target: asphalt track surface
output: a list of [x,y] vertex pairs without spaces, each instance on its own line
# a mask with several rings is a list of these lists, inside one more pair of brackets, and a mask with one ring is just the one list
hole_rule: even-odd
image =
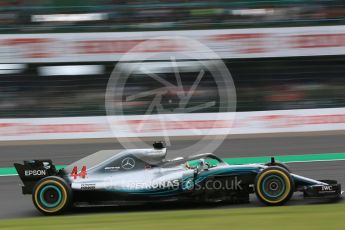
[[[336,153],[345,152],[345,146],[344,135],[335,135],[306,136],[292,137],[274,137],[252,138],[228,139],[214,152],[219,156],[228,158],[235,157],[246,157],[280,155],[293,155],[323,153]],[[12,167],[14,162],[21,162],[25,159],[52,159],[56,165],[63,165],[68,164],[82,157],[103,149],[118,149],[122,146],[114,141],[105,143],[80,143],[58,144],[40,144],[0,146],[0,167]],[[12,176],[8,177],[0,177],[0,218],[32,217],[41,215],[34,207],[31,200],[31,196],[21,194],[20,186],[21,182],[17,176]],[[294,173],[309,177],[316,179],[334,179],[345,186],[345,161],[331,161],[329,162],[292,163],[288,165]],[[186,209],[185,205],[157,205],[130,207],[84,208],[73,209],[73,213],[131,212],[136,211],[150,211],[157,210]],[[298,205],[319,203],[323,201],[305,200],[298,194],[289,202],[289,205]],[[239,205],[227,205],[228,208],[262,206],[253,195],[251,204]],[[172,148],[181,149],[185,146],[191,145],[193,141],[184,141],[180,140],[172,142]],[[187,208],[211,208],[200,206],[192,206]],[[338,202],[345,203],[345,199]],[[210,207],[215,208],[220,206]]]

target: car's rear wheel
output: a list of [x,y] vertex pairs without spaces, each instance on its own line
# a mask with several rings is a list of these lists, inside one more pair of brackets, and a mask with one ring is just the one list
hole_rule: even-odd
[[281,167],[273,166],[265,169],[258,174],[255,181],[255,192],[259,200],[268,205],[281,205],[288,201],[291,197],[294,191],[294,182],[291,176],[287,170]]
[[38,182],[35,186],[33,190],[32,196],[33,202],[37,209],[41,212],[48,215],[54,215],[59,214],[66,210],[70,206],[72,197],[72,193],[70,188],[67,184],[62,178],[53,176],[44,178]]

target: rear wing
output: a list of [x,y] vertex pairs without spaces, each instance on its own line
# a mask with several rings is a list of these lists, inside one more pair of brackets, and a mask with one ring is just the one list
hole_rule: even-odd
[[55,166],[52,162],[51,160],[32,160],[28,161],[24,161],[24,164],[15,163],[14,166],[15,167],[18,174],[24,185],[23,187],[22,185],[22,190],[23,194],[32,194],[32,191],[36,183],[43,178],[44,178],[48,176],[52,176],[57,174],[57,171]]

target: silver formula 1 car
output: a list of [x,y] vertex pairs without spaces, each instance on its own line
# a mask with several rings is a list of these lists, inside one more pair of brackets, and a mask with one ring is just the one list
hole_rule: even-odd
[[63,169],[57,170],[51,160],[40,160],[24,161],[24,164],[15,164],[16,169],[24,185],[22,189],[23,194],[32,194],[33,203],[38,210],[46,214],[58,214],[72,206],[137,204],[151,202],[181,201],[186,202],[223,202],[244,203],[249,202],[249,193],[255,193],[259,200],[268,205],[281,205],[288,201],[294,192],[302,192],[305,197],[316,198],[326,198],[335,199],[340,198],[342,193],[340,184],[333,180],[315,180],[291,173],[285,164],[277,162],[272,157],[271,162],[264,164],[229,165],[213,154],[209,153],[196,155],[185,158],[180,157],[172,160],[166,160],[167,150],[162,142],[156,142],[151,149],[107,150],[100,151],[71,164]]

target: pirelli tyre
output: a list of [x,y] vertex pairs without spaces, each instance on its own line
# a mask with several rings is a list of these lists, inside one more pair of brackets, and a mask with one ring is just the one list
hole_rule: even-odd
[[61,213],[70,207],[72,196],[71,188],[62,178],[54,176],[50,176],[42,179],[36,184],[33,190],[32,196],[33,202],[37,209],[41,212],[48,215],[56,215]]
[[281,167],[276,166],[272,166],[265,169],[258,174],[255,181],[255,192],[258,199],[267,205],[274,206],[281,205],[289,201],[294,191],[294,183],[293,179],[290,174],[287,170]]

